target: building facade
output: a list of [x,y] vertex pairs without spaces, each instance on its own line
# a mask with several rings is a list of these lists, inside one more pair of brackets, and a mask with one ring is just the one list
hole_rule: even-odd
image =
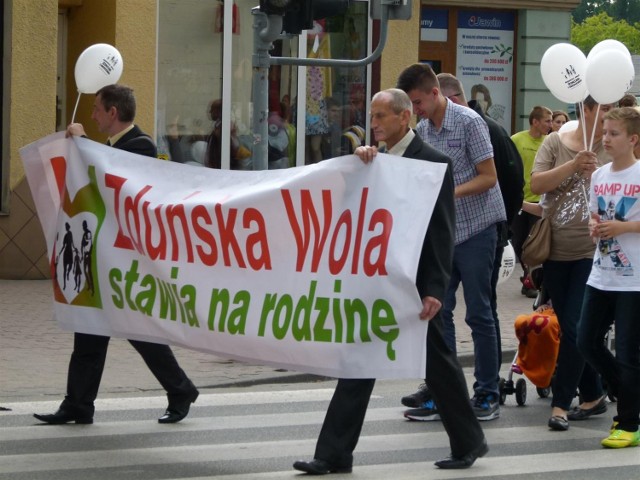
[[[84,49],[98,42],[116,46],[125,61],[121,82],[134,88],[138,104],[136,124],[156,138],[161,158],[186,163],[185,168],[200,168],[204,163],[219,162],[222,168],[252,169],[252,128],[253,32],[258,21],[255,0],[4,0],[2,30],[2,158],[0,168],[0,278],[38,279],[50,276],[45,245],[18,151],[22,146],[64,128],[73,118],[84,124],[89,137],[104,142],[90,118],[93,95],[78,94],[75,83],[75,61]],[[580,0],[413,0],[410,20],[390,20],[387,39],[381,58],[369,65],[330,67],[279,65],[269,68],[268,91],[269,168],[285,168],[348,153],[353,144],[368,136],[367,104],[373,92],[395,85],[397,73],[413,62],[429,62],[437,71],[448,71],[462,78],[468,97],[477,99],[506,129],[515,131],[525,128],[527,114],[533,105],[543,104],[553,108],[566,107],[547,92],[539,72],[540,57],[551,44],[568,41],[570,34],[570,14]],[[353,0],[345,13],[314,22],[313,29],[275,40],[271,56],[359,60],[375,49],[383,27],[369,17],[370,1]],[[214,136],[219,140],[214,149],[210,143]]]

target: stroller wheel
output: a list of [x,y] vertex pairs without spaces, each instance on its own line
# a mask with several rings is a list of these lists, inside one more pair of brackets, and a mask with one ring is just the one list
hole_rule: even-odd
[[498,381],[498,388],[500,391],[500,405],[504,405],[504,403],[507,399],[507,391],[505,387],[505,382],[504,378],[500,377],[500,381]]
[[522,378],[517,380],[515,389],[516,401],[519,406],[523,406],[526,402],[527,392],[527,388],[526,381]]
[[499,399],[499,404],[502,405],[505,403],[507,394],[505,388],[505,379],[501,377],[499,380],[499,385],[498,383],[499,389],[499,394],[500,392]]
[[549,386],[544,388],[536,387],[536,389],[537,393],[540,398],[548,398],[551,392],[551,387]]

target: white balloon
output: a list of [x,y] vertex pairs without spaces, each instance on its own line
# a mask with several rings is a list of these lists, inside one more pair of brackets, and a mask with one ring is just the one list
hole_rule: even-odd
[[516,258],[515,257],[515,252],[512,246],[510,240],[507,245],[504,249],[502,256],[500,269],[498,279],[498,285],[504,282],[511,277],[515,269]]
[[601,104],[610,104],[618,101],[632,86],[635,76],[634,67],[630,57],[620,50],[602,50],[590,58],[587,63],[586,76],[586,81],[589,93],[595,101]]
[[581,96],[576,92],[557,91],[554,89],[549,89],[553,96],[562,102],[567,103],[577,103],[583,101],[588,95],[587,89],[584,89],[584,93]]
[[586,58],[582,51],[572,44],[566,43],[557,43],[548,48],[542,57],[540,67],[542,79],[547,87],[556,98],[567,103],[574,103],[582,101],[587,96],[587,90],[585,78],[586,64]]
[[626,46],[622,43],[616,40],[612,39],[607,39],[602,41],[597,44],[592,48],[587,56],[587,61],[598,53],[605,50],[618,50],[626,54],[630,58],[631,56],[629,51]]
[[579,124],[578,120],[571,120],[562,125],[558,131],[559,133],[572,131],[577,129]]
[[80,93],[88,94],[95,93],[101,88],[107,85],[117,83],[123,71],[123,61],[120,52],[114,47],[108,44],[94,44],[83,51],[78,58],[76,62],[74,74],[77,88]]

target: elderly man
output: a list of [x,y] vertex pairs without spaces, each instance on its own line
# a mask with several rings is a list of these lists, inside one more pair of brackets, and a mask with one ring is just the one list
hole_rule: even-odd
[[[427,337],[427,377],[433,397],[445,406],[440,414],[450,440],[451,455],[435,463],[439,468],[452,469],[468,468],[489,450],[482,431],[469,403],[465,379],[455,354],[446,346],[440,311],[449,280],[453,250],[455,214],[454,209],[453,176],[449,158],[424,143],[410,127],[412,106],[408,96],[399,89],[388,89],[375,94],[371,104],[371,125],[376,141],[385,143],[385,153],[449,165],[424,240],[418,267],[416,286],[423,303],[419,318],[430,322]],[[347,473],[352,471],[353,453],[359,438],[369,400],[376,379],[340,379],[329,406],[316,447],[313,461],[296,461],[293,468],[310,474]],[[355,153],[365,162],[370,162],[378,151],[376,147],[366,146],[357,148]]]

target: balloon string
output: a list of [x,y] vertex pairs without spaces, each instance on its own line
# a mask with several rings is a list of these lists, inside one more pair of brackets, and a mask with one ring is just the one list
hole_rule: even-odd
[[586,125],[584,115],[584,104],[581,100],[579,103],[580,118],[581,120],[582,131],[583,135],[584,149],[587,150],[587,140]]
[[79,103],[81,92],[78,92],[78,95],[76,103],[74,109],[71,121],[70,123],[74,123],[75,117]]
[[600,104],[598,103],[596,111],[595,120],[593,124],[593,125],[589,147],[589,151],[591,151],[592,150],[594,138],[595,134],[596,126],[598,119],[600,107]]
[[585,188],[585,179],[582,179],[581,184],[583,196],[585,201],[586,205],[587,212],[589,212],[589,196]]

